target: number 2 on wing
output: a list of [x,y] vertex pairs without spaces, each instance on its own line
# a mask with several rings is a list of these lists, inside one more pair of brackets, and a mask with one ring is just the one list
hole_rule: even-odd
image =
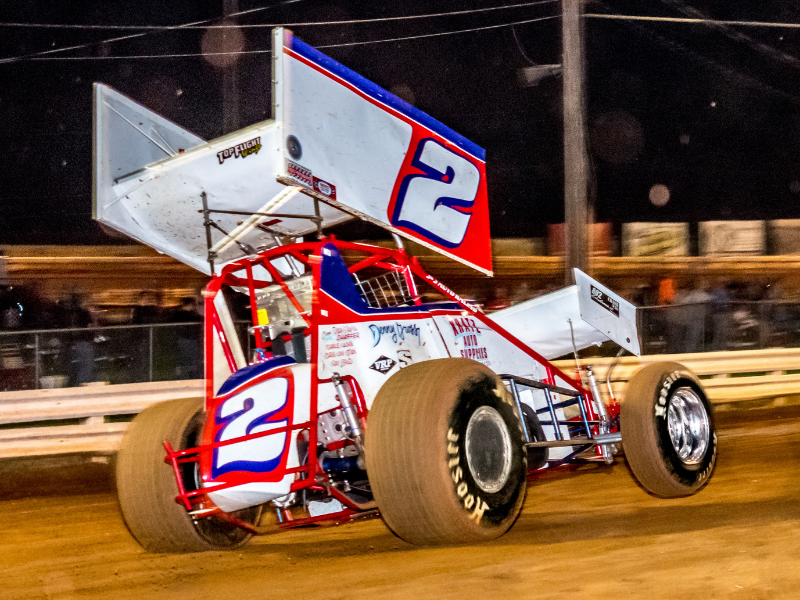
[[[217,433],[215,441],[219,442],[231,440],[248,435],[288,426],[288,418],[271,421],[267,420],[285,407],[288,401],[289,384],[286,378],[274,378],[265,381],[223,402],[217,410],[216,421],[218,425],[222,425]],[[273,471],[280,463],[286,446],[287,432],[278,433],[219,447],[214,451],[213,478],[227,472],[239,470],[261,472]]]
[[419,144],[411,166],[423,172],[406,175],[399,189],[391,221],[393,225],[407,228],[434,242],[449,248],[458,247],[464,239],[472,214],[469,210],[473,207],[480,183],[480,172],[474,164],[462,156],[448,149],[434,139],[422,139]]

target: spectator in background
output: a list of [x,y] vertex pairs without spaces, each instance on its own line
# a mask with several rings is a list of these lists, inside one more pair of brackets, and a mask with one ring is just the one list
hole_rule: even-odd
[[8,277],[8,265],[7,267],[8,257],[3,248],[0,248],[0,286],[3,286],[9,284]]
[[682,345],[684,338],[685,323],[681,314],[682,309],[675,306],[676,298],[676,287],[674,279],[670,277],[664,277],[659,281],[657,299],[662,319],[665,342],[665,353],[678,353],[682,351]]
[[683,341],[681,345],[681,351],[687,353],[704,351],[705,330],[706,322],[707,302],[711,299],[706,290],[706,282],[701,279],[696,286],[680,290],[675,297],[675,303],[680,305],[680,317],[683,327]]
[[508,293],[505,287],[500,286],[496,288],[492,288],[489,295],[489,299],[487,300],[486,307],[487,312],[492,312],[510,307],[511,303]]
[[202,345],[201,343],[203,332],[201,324],[203,320],[201,307],[202,298],[192,297],[186,297],[181,299],[179,307],[174,313],[170,321],[180,325],[177,329],[177,354],[176,379],[197,379],[202,378],[202,371],[201,367],[203,363]]
[[731,296],[727,284],[720,280],[711,290],[709,295],[710,309],[712,317],[712,333],[711,350],[716,351],[722,351],[727,349],[728,343],[730,323],[730,308]]
[[665,277],[660,280],[658,286],[658,296],[657,301],[659,306],[672,305],[675,301],[675,281],[670,277]]
[[131,315],[131,323],[137,325],[151,324],[162,322],[163,318],[159,294],[152,291],[141,291],[138,302],[134,308]]
[[[136,328],[132,333],[133,337],[131,347],[136,349],[133,361],[133,382],[140,382],[151,381],[151,353],[149,332],[147,327]],[[135,325],[150,325],[162,322],[163,318],[159,295],[152,291],[141,291],[137,305],[132,310],[131,323]]]
[[77,294],[73,294],[66,302],[61,316],[63,320],[64,327],[75,330],[70,333],[70,351],[71,377],[72,385],[81,385],[95,381],[95,351],[92,313],[86,305]]

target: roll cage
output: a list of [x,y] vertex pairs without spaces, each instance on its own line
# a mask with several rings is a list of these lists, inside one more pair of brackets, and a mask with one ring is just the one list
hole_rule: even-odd
[[[578,455],[595,445],[598,459],[604,455],[599,443],[617,441],[603,437],[618,429],[618,421],[601,431],[602,420],[595,407],[591,393],[580,380],[570,377],[493,322],[477,307],[469,303],[423,270],[416,258],[408,255],[403,248],[394,249],[324,237],[320,241],[296,243],[277,247],[228,263],[203,291],[205,311],[205,410],[212,411],[215,396],[221,391],[217,361],[222,359],[232,381],[237,375],[266,366],[279,368],[297,362],[309,362],[311,367],[310,419],[290,425],[225,441],[205,443],[192,448],[175,450],[165,441],[166,461],[173,466],[179,491],[176,501],[197,517],[216,516],[255,533],[259,532],[258,528],[216,508],[207,495],[234,486],[239,483],[226,483],[186,489],[187,466],[199,463],[203,455],[223,446],[286,432],[290,440],[301,438],[308,441],[300,466],[285,469],[285,473],[295,475],[290,494],[305,490],[323,492],[345,506],[341,513],[292,521],[286,509],[286,527],[339,517],[348,518],[375,508],[374,503],[356,503],[332,481],[318,460],[309,460],[310,453],[317,448],[318,387],[332,382],[340,398],[347,395],[363,428],[367,425],[368,403],[356,379],[348,374],[336,380],[318,378],[317,366],[319,351],[318,330],[322,254],[326,245],[333,245],[346,259],[346,269],[352,279],[351,293],[357,293],[370,308],[381,309],[403,306],[446,307],[478,319],[544,366],[547,375],[542,381],[533,381],[513,375],[501,375],[521,415],[520,389],[527,387],[545,390],[548,406],[538,410],[542,425],[553,425],[557,442],[535,442],[522,421],[529,447],[576,445],[569,457],[553,462],[553,466],[577,461]],[[249,295],[253,354],[245,361],[225,303],[220,301],[224,286]],[[414,275],[449,300],[432,304],[423,304]],[[578,416],[560,420],[555,411],[577,404],[580,410]],[[344,440],[327,449],[343,448],[353,442]],[[569,440],[562,439],[561,426],[566,426],[570,432]],[[551,392],[565,395],[564,401],[553,400]],[[616,420],[619,409],[613,404],[610,417]],[[559,379],[575,389],[569,390],[557,384]]]

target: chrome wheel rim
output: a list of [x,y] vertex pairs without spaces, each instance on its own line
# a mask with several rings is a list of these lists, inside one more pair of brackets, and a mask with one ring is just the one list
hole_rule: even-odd
[[701,398],[691,387],[681,387],[675,392],[670,400],[667,415],[668,432],[672,445],[680,460],[685,464],[691,465],[698,464],[704,457],[710,441],[710,424],[708,414]]
[[487,493],[495,493],[501,490],[507,482],[511,469],[512,446],[509,431],[502,417],[497,410],[489,406],[482,406],[472,414],[466,428],[465,441],[465,449],[468,466],[475,482],[481,490]]

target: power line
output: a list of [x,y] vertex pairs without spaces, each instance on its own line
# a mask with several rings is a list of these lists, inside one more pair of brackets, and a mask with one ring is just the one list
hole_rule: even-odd
[[782,28],[796,28],[800,29],[800,23],[788,23],[749,21],[720,20],[704,18],[690,18],[668,17],[646,16],[591,13],[587,13],[583,16],[587,18],[594,18],[620,20],[639,21],[665,22],[695,24],[716,25],[747,26]]
[[[509,5],[457,11],[366,19],[338,20],[330,21],[258,24],[185,25],[173,26],[145,25],[98,25],[18,23],[14,22],[6,23],[0,22],[0,27],[29,28],[69,29],[94,30],[162,30],[169,27],[179,27],[183,29],[230,29],[290,27],[315,26],[325,26],[351,24],[360,24],[443,17],[482,13],[492,11],[527,7],[558,2],[560,0],[538,0],[534,1]],[[237,16],[244,13],[236,13],[225,18]]]
[[[627,19],[629,25],[640,33],[676,52],[681,53],[709,68],[715,69],[738,81],[742,84],[767,92],[780,97],[796,105],[800,105],[800,97],[794,95],[765,83],[758,79],[721,64],[672,40],[667,39],[635,22],[648,19]],[[585,14],[585,16],[600,17],[599,13]],[[597,0],[599,5],[608,8],[601,0]]]
[[560,18],[560,14],[513,22],[454,31],[403,37],[397,38],[389,38],[385,39],[324,45],[316,46],[316,48],[332,48],[371,44],[378,43],[395,42],[434,37],[456,34],[495,29],[512,26]]
[[[728,25],[715,23],[705,25],[711,29],[719,32],[731,39],[737,42],[745,44],[755,51],[800,70],[800,59],[739,31],[733,30]],[[662,3],[675,9],[688,16],[698,18],[708,19],[708,16],[703,13],[699,10],[687,5],[679,0],[661,0]]]
[[[0,64],[5,64],[27,60],[32,60],[36,57],[73,50],[89,48],[104,44],[133,39],[150,35],[154,33],[176,30],[212,22],[218,20],[218,18],[214,18],[173,26],[166,26],[156,30],[143,32],[100,41],[44,51],[32,53],[25,55],[0,59]],[[276,4],[266,7],[259,7],[242,11],[228,15],[228,18],[236,17],[261,11],[277,7],[296,3],[303,0],[283,0]]]
[[[402,37],[387,38],[383,39],[352,42],[315,46],[319,49],[345,47],[382,43],[396,42],[458,34],[494,29],[560,18],[560,15],[548,16],[494,25],[451,31]],[[95,57],[32,57],[25,59],[31,61],[87,61],[148,59],[161,58],[191,58],[211,56],[226,56],[264,54],[272,53],[270,49],[214,53],[195,53],[121,56]]]

